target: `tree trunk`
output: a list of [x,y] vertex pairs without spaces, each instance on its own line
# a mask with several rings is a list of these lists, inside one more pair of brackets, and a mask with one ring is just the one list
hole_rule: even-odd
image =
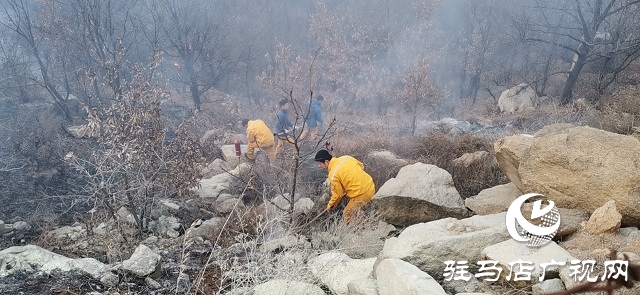
[[470,80],[470,84],[467,93],[467,97],[473,98],[472,99],[472,103],[475,104],[477,97],[478,90],[480,86],[480,79],[481,73],[477,73],[472,76]]
[[417,119],[417,112],[414,112],[412,115],[411,132],[411,136],[415,136],[416,127]]
[[573,93],[573,89],[583,68],[585,64],[585,59],[586,53],[582,53],[584,54],[579,54],[571,69],[568,74],[568,77],[564,85],[564,86],[561,98],[561,104],[566,105],[572,101]]
[[189,81],[189,86],[191,94],[195,107],[198,112],[201,108],[201,95],[197,79],[193,65],[190,59],[185,59],[185,69],[187,73]]

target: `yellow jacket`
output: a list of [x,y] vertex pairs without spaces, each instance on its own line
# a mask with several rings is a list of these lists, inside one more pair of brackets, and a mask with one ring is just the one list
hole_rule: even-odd
[[364,171],[364,165],[356,159],[350,156],[343,156],[341,157],[333,157],[328,164],[328,179],[331,185],[331,193],[332,195],[327,207],[330,208],[335,206],[345,195],[349,198],[364,197],[370,200],[375,193],[375,186],[372,177]]
[[257,119],[248,121],[246,130],[248,142],[248,146],[259,147],[268,147],[274,145],[274,135],[265,123],[261,120]]

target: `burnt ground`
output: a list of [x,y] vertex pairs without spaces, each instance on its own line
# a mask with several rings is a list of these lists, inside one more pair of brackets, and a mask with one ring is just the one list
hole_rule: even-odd
[[4,278],[0,278],[0,291],[3,294],[26,294],[39,295],[62,294],[84,294],[97,291],[101,293],[105,291],[100,282],[80,273],[74,272],[65,272],[55,273],[49,276],[41,274],[21,272]]
[[[175,249],[163,254],[161,267],[159,271],[150,275],[161,288],[153,288],[148,285],[144,278],[141,278],[120,274],[120,281],[117,286],[110,288],[106,287],[98,280],[92,278],[86,274],[77,271],[65,272],[55,271],[49,275],[41,273],[21,271],[6,277],[0,277],[0,294],[59,295],[96,294],[148,294],[152,295],[169,294],[184,294],[191,284],[192,280],[198,276],[211,249],[191,252],[195,254],[184,264],[183,272],[191,279],[180,285],[176,293],[176,287],[177,279],[180,272],[180,249]],[[210,268],[205,275],[205,282],[201,285],[209,294],[213,294],[219,286],[211,283],[216,281],[220,275],[216,268]]]

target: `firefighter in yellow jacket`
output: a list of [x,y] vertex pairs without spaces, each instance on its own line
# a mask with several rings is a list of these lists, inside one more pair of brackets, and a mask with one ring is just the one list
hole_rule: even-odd
[[364,171],[364,165],[356,159],[350,156],[333,157],[327,150],[321,150],[316,153],[314,160],[318,162],[320,167],[328,171],[328,177],[331,187],[331,198],[326,208],[329,210],[339,203],[343,196],[349,197],[349,202],[343,212],[343,218],[345,222],[349,223],[354,216],[361,211],[364,206],[371,201],[375,193],[375,185],[371,176]]
[[276,150],[274,144],[274,136],[271,131],[263,121],[258,119],[254,120],[242,119],[242,126],[246,127],[246,131],[248,142],[248,146],[247,151],[244,156],[250,160],[255,160],[255,156],[254,151],[257,147],[263,150],[271,161],[275,160],[276,156]]

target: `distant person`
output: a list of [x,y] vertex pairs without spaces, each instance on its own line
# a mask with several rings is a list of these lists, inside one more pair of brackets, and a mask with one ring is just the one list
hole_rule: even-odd
[[347,224],[353,219],[354,215],[361,213],[364,206],[370,202],[375,193],[375,185],[371,176],[364,171],[364,165],[356,159],[350,156],[333,157],[328,151],[323,149],[316,153],[314,160],[319,163],[320,167],[328,171],[328,179],[331,186],[331,198],[327,205],[327,209],[330,210],[337,205],[344,196],[350,199],[343,212],[343,219]]
[[289,108],[291,104],[285,99],[278,102],[279,109],[277,113],[276,122],[276,134],[278,138],[278,142],[276,148],[276,154],[282,153],[284,149],[284,142],[286,142],[288,147],[293,147],[295,141],[292,135],[293,133],[294,127],[293,123],[289,120],[288,113]]
[[242,125],[246,128],[246,132],[248,141],[248,145],[247,152],[244,154],[246,158],[253,161],[255,158],[254,149],[259,148],[263,150],[271,161],[275,160],[276,156],[276,151],[274,145],[274,138],[273,134],[266,124],[261,120],[254,120],[242,119]]
[[309,132],[310,134],[309,141],[315,141],[318,135],[318,127],[323,124],[322,109],[321,104],[324,100],[324,97],[321,95],[317,95],[309,104],[307,109],[308,113],[306,120],[306,127],[300,136],[300,138],[305,138]]

